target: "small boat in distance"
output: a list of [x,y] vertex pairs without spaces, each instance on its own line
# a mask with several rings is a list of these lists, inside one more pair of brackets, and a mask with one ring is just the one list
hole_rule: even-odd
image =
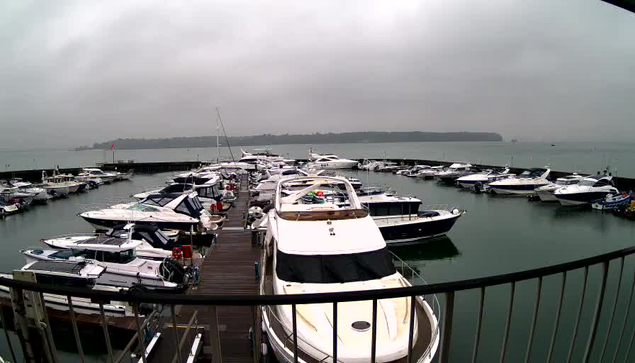
[[537,197],[543,202],[556,202],[558,201],[554,194],[556,190],[569,185],[574,185],[578,183],[585,177],[576,173],[575,173],[563,177],[557,178],[555,183],[551,183],[547,185],[540,187],[535,189]]
[[578,184],[566,186],[555,191],[554,195],[561,204],[566,206],[590,204],[595,201],[603,199],[609,194],[616,195],[620,194],[613,181],[613,177],[609,175],[601,175],[597,175],[589,176],[583,179]]
[[547,179],[550,172],[550,168],[534,168],[536,169],[527,170],[517,177],[496,181],[489,184],[489,189],[493,194],[512,195],[531,195],[535,194],[535,189],[549,184],[550,183]]
[[358,166],[359,162],[357,160],[345,159],[333,154],[320,154],[310,153],[311,162],[307,163],[307,168],[312,169],[351,169]]

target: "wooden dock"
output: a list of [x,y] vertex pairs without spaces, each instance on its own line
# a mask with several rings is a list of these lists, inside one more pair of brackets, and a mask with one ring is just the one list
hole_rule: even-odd
[[[251,231],[244,229],[244,219],[249,199],[247,177],[243,176],[238,197],[229,213],[221,231],[219,231],[218,242],[210,255],[205,258],[200,268],[201,280],[198,286],[189,290],[190,294],[222,295],[231,294],[258,295],[259,285],[255,272],[255,264],[260,258],[261,247],[251,244]],[[203,361],[210,361],[218,353],[222,356],[222,362],[254,362],[250,335],[255,309],[250,307],[238,307],[184,306],[177,313],[177,320],[180,326],[179,337],[185,332],[183,328],[189,321],[196,310],[199,331],[203,332],[203,346],[201,357]],[[166,323],[158,349],[151,357],[151,362],[172,362],[176,349],[173,329]],[[181,351],[183,360],[187,359],[195,333],[191,330]],[[218,336],[220,340],[221,352],[213,351],[214,333],[210,327],[216,326],[216,316],[219,329]]]

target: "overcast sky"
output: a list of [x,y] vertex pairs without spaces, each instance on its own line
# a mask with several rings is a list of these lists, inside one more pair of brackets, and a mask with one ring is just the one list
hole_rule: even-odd
[[115,1],[52,1],[2,0],[0,7],[0,148],[71,147],[115,138],[189,136],[215,133],[215,106],[220,108],[229,135],[380,130],[385,131],[494,131],[520,140],[629,141],[635,134],[635,14],[597,0],[568,0],[274,1]]

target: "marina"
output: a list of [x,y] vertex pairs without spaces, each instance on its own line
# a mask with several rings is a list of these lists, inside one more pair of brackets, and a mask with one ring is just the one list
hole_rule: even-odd
[[[471,188],[462,188],[414,176],[424,169],[415,168],[417,172],[401,175],[360,170],[341,169],[336,172],[363,186],[357,193],[375,219],[391,211],[391,207],[380,207],[381,202],[395,203],[395,218],[407,225],[428,215],[426,211],[442,207],[460,217],[449,229],[410,240],[406,243],[390,245],[398,271],[411,279],[418,275],[435,284],[473,278],[476,270],[478,276],[492,276],[566,262],[628,247],[635,231],[630,220],[586,208],[561,206],[557,203],[531,202],[527,199],[475,193]],[[266,275],[266,266],[261,257],[264,233],[244,228],[254,222],[251,202],[258,199],[248,190],[255,187],[253,173],[251,179],[244,173],[239,178],[231,204],[209,247],[200,251],[201,257],[196,263],[200,282],[187,289],[185,296],[212,296],[217,297],[254,296],[259,293],[259,279]],[[136,174],[130,182],[105,185],[88,193],[60,199],[46,205],[33,206],[28,212],[7,217],[2,223],[3,240],[15,241],[3,256],[5,271],[22,267],[13,250],[32,248],[38,240],[71,232],[92,233],[91,227],[77,216],[78,212],[92,210],[139,199],[131,197],[147,190],[158,190],[166,180],[178,179],[174,173]],[[196,347],[196,356],[203,360],[254,361],[253,343],[260,331],[252,329],[264,315],[271,323],[270,308],[263,310],[247,306],[202,306],[173,304],[182,359]],[[172,318],[165,311],[149,323],[151,333],[155,340],[148,361],[171,361],[177,354]],[[478,300],[474,294],[467,294],[455,303],[453,314],[455,319],[473,319]],[[468,333],[454,331],[452,361],[468,358],[462,344],[469,344]],[[136,326],[130,318],[111,317],[112,321],[134,341]],[[522,342],[516,333],[510,333],[508,359],[521,357],[523,353]],[[479,356],[496,355],[498,345],[490,334],[484,334]],[[341,197],[336,189],[329,193],[320,189],[321,194],[308,193],[303,200],[320,203]],[[482,329],[495,331],[492,321],[504,321],[505,309],[490,309]],[[509,294],[492,287],[487,299],[493,299],[489,306],[505,305]],[[439,161],[393,161],[403,170],[418,165],[448,165]],[[518,284],[516,313],[530,308],[522,299],[530,291]],[[77,319],[85,328],[99,329],[100,319],[80,314]],[[38,219],[47,219],[52,212],[58,222],[38,229]],[[69,324],[63,312],[51,312],[51,318]],[[445,302],[435,312],[443,328]],[[545,282],[545,291],[557,296],[557,287]],[[299,190],[309,185],[294,181],[290,190]],[[125,352],[126,339],[119,339],[118,351]],[[550,303],[545,303],[545,314],[555,313]],[[87,353],[95,358],[105,356],[98,350]],[[570,278],[571,283],[583,283],[574,273]],[[560,335],[570,333],[568,325],[563,325]],[[384,194],[387,189],[398,192],[395,197]],[[535,344],[548,344],[538,335]],[[595,284],[597,276],[591,274],[590,283]],[[19,226],[25,223],[32,227],[27,230]],[[378,204],[373,207],[373,198],[379,197]],[[192,238],[184,236],[183,242]]]

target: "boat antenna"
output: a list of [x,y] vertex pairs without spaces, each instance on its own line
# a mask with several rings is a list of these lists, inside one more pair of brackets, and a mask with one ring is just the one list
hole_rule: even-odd
[[235,161],[229,140],[227,136],[223,121],[218,108],[216,108],[218,119],[222,128],[230,153],[233,163]]

